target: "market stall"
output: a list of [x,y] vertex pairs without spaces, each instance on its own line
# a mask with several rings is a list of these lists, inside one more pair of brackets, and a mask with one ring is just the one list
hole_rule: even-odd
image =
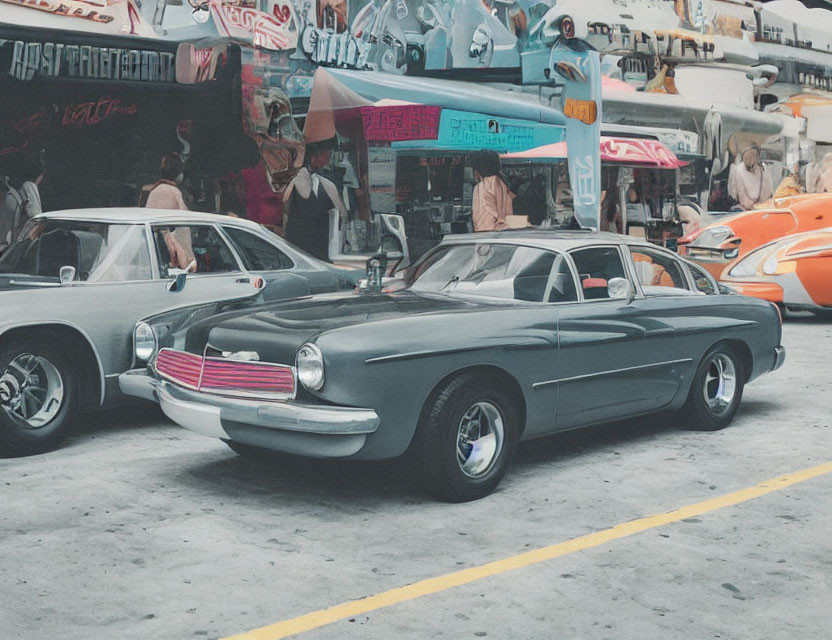
[[[679,235],[676,205],[679,198],[678,185],[678,170],[685,165],[671,150],[656,139],[601,136],[600,152],[602,183],[601,228],[644,236],[657,243],[666,244],[671,237]],[[503,155],[504,169],[511,183],[518,185],[514,208],[515,214],[526,216],[530,225],[566,224],[571,214],[568,173],[566,165],[568,150],[566,141]],[[604,220],[604,214],[608,214],[610,219]]]

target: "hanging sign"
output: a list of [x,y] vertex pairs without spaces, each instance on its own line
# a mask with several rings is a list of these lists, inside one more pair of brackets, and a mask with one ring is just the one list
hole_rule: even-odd
[[175,57],[173,53],[150,50],[63,44],[52,42],[35,42],[0,40],[0,68],[18,80],[29,81],[35,78],[72,78],[102,80],[118,80],[169,83],[175,82]]
[[360,107],[365,138],[369,141],[391,141],[437,139],[441,107],[415,104],[413,105],[379,106]]

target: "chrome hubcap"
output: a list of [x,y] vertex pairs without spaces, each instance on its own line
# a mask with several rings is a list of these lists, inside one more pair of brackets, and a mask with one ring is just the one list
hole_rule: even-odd
[[28,429],[37,429],[45,426],[52,421],[62,406],[64,395],[64,386],[62,378],[56,367],[45,358],[31,354],[21,354],[14,358],[7,366],[0,379],[0,405],[17,424]]
[[716,414],[721,414],[727,411],[734,399],[736,392],[736,367],[732,359],[724,354],[718,354],[711,360],[705,376],[703,394],[708,407]]
[[504,427],[503,418],[498,408],[490,402],[478,402],[468,409],[459,423],[457,438],[457,461],[463,473],[472,478],[480,477],[489,471],[498,457],[503,447],[504,437]]

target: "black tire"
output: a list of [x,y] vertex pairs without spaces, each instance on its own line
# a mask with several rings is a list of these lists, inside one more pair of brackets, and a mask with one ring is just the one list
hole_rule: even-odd
[[[423,412],[414,441],[416,469],[423,486],[436,497],[451,502],[463,502],[481,498],[491,493],[501,481],[512,459],[520,433],[520,414],[514,398],[505,388],[505,384],[493,376],[474,373],[464,373],[452,379],[429,400]],[[476,413],[477,407],[481,413],[479,418],[488,420],[487,414],[500,417],[502,429],[502,436],[488,465],[472,474],[463,471],[463,465],[472,463],[474,446],[469,451],[469,458],[463,462],[457,446],[467,447],[469,441],[460,439],[463,428],[463,419]],[[485,430],[495,433],[498,428],[491,426]],[[495,434],[493,442],[500,440]]]
[[[741,402],[745,378],[744,362],[735,349],[727,345],[716,345],[707,352],[700,362],[694,375],[688,397],[681,413],[682,421],[691,429],[705,431],[713,431],[721,429],[729,425],[735,416]],[[721,382],[718,377],[720,373],[718,363],[722,363],[723,371],[727,371],[728,362],[733,369],[733,390],[729,390],[729,381],[726,376]],[[721,387],[724,393],[719,393]]]
[[[72,365],[72,360],[53,342],[39,335],[33,335],[9,342],[0,347],[0,385],[5,384],[6,395],[15,383],[5,376],[13,376],[20,383],[20,370],[10,363],[27,362],[27,356],[38,359],[29,383],[35,388],[40,388],[40,384],[51,385],[56,374],[60,380],[61,390],[60,399],[54,398],[43,404],[45,410],[30,414],[29,419],[21,417],[21,404],[14,408],[8,403],[0,405],[0,456],[9,457],[39,454],[55,449],[72,433],[77,423],[79,383],[76,369]],[[28,406],[29,412],[34,412],[34,404]],[[44,400],[51,394],[43,393]],[[34,402],[40,398],[39,390]],[[15,397],[21,397],[19,393]]]

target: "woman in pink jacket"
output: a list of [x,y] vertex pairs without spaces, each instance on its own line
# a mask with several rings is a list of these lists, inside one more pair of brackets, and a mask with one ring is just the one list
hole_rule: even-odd
[[472,218],[475,231],[495,231],[507,228],[506,216],[513,214],[513,206],[512,202],[515,195],[511,192],[501,174],[501,167],[499,155],[493,151],[481,151],[472,158],[472,164],[477,182],[473,190],[472,209]]

